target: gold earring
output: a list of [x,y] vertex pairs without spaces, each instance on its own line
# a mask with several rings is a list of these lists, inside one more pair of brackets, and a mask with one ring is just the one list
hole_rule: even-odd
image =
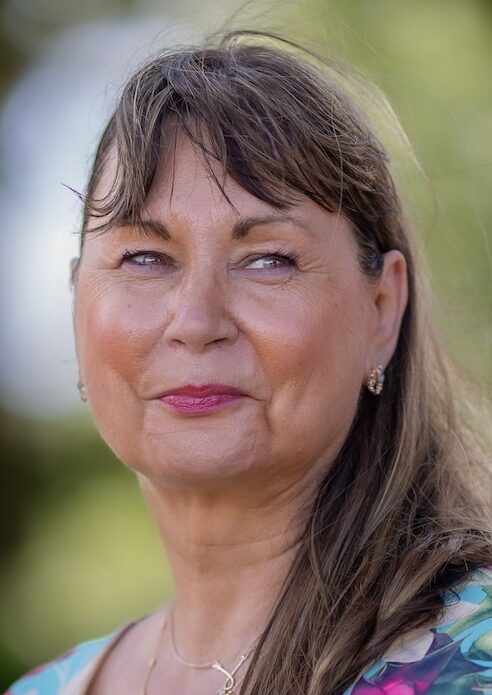
[[383,365],[378,365],[369,372],[366,383],[367,387],[371,393],[375,395],[379,395],[382,391],[385,377]]
[[77,382],[77,389],[79,390],[79,394],[81,401],[86,402],[88,398],[87,397],[87,392],[85,384],[79,379]]

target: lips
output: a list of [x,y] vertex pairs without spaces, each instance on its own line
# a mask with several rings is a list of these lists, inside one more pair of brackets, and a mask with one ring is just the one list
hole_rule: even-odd
[[189,384],[173,389],[167,391],[161,394],[160,398],[172,395],[179,395],[188,396],[196,398],[203,398],[216,395],[246,395],[242,391],[229,385],[213,383],[214,384],[207,384],[197,385]]
[[168,391],[160,396],[160,400],[166,407],[179,414],[188,416],[205,415],[212,412],[223,409],[235,402],[242,401],[245,394],[236,388],[229,385],[219,384],[215,384],[193,385],[190,384]]

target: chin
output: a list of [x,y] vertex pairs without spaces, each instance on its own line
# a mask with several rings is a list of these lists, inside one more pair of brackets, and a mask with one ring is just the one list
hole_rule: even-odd
[[169,441],[148,448],[137,457],[121,455],[120,458],[127,467],[161,487],[188,488],[206,487],[219,488],[232,483],[236,484],[240,478],[252,478],[258,474],[259,470],[268,465],[267,461],[250,456],[252,452],[240,447],[233,449],[228,445],[221,448],[215,441],[197,442],[184,447],[182,441],[175,447],[169,446]]

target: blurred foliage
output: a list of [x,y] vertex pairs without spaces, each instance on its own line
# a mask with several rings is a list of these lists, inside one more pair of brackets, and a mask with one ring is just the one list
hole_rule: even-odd
[[[435,301],[434,312],[447,342],[456,354],[472,371],[491,382],[492,374],[492,238],[490,230],[492,218],[492,84],[488,76],[488,68],[492,63],[492,5],[473,1],[451,0],[447,2],[418,0],[410,3],[389,0],[367,3],[357,0],[330,2],[320,0],[308,8],[299,4],[298,38],[321,52],[331,54],[361,68],[365,76],[386,95],[414,149],[420,166],[413,165],[409,152],[394,146],[395,139],[387,109],[382,102],[379,113],[373,112],[373,120],[385,143],[389,141],[396,175],[402,180],[408,216],[423,240],[428,257]],[[360,100],[364,106],[365,97],[362,92]]]
[[[282,26],[266,23],[265,28],[284,30],[290,37],[359,66],[387,95],[417,152],[424,172],[420,173],[403,147],[394,149],[395,166],[406,187],[410,220],[423,237],[428,254],[435,297],[435,314],[452,349],[468,367],[488,381],[492,375],[492,253],[491,249],[492,93],[489,71],[492,60],[492,4],[487,0],[371,0],[314,0],[309,4],[293,2],[282,7]],[[164,601],[173,587],[160,542],[132,474],[113,459],[86,418],[75,413],[57,421],[32,422],[3,411],[0,415],[3,465],[0,470],[0,499],[3,523],[0,528],[0,691],[28,667],[54,656],[76,642],[108,632],[123,621],[142,614]],[[0,0],[0,97],[34,60],[42,43],[68,25],[136,10],[137,3],[126,1],[74,3],[51,0]],[[377,125],[383,136],[391,139],[383,107]]]
[[0,610],[2,633],[0,641],[1,690],[11,680],[12,670],[19,674],[29,666],[65,649],[67,645],[104,632],[131,617],[143,614],[165,600],[171,593],[172,582],[157,531],[152,524],[132,473],[118,463],[107,449],[87,419],[72,415],[61,421],[31,422],[3,413],[1,417],[2,468],[0,481],[2,520],[0,542],[1,573],[0,584]]

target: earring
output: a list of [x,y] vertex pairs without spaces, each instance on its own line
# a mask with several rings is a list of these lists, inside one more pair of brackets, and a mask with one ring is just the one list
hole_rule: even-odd
[[367,387],[371,393],[375,395],[379,395],[382,391],[385,378],[384,370],[383,365],[378,365],[369,372],[366,383]]
[[77,382],[77,389],[79,390],[79,394],[81,401],[86,402],[88,398],[87,397],[87,392],[85,384],[79,379]]

